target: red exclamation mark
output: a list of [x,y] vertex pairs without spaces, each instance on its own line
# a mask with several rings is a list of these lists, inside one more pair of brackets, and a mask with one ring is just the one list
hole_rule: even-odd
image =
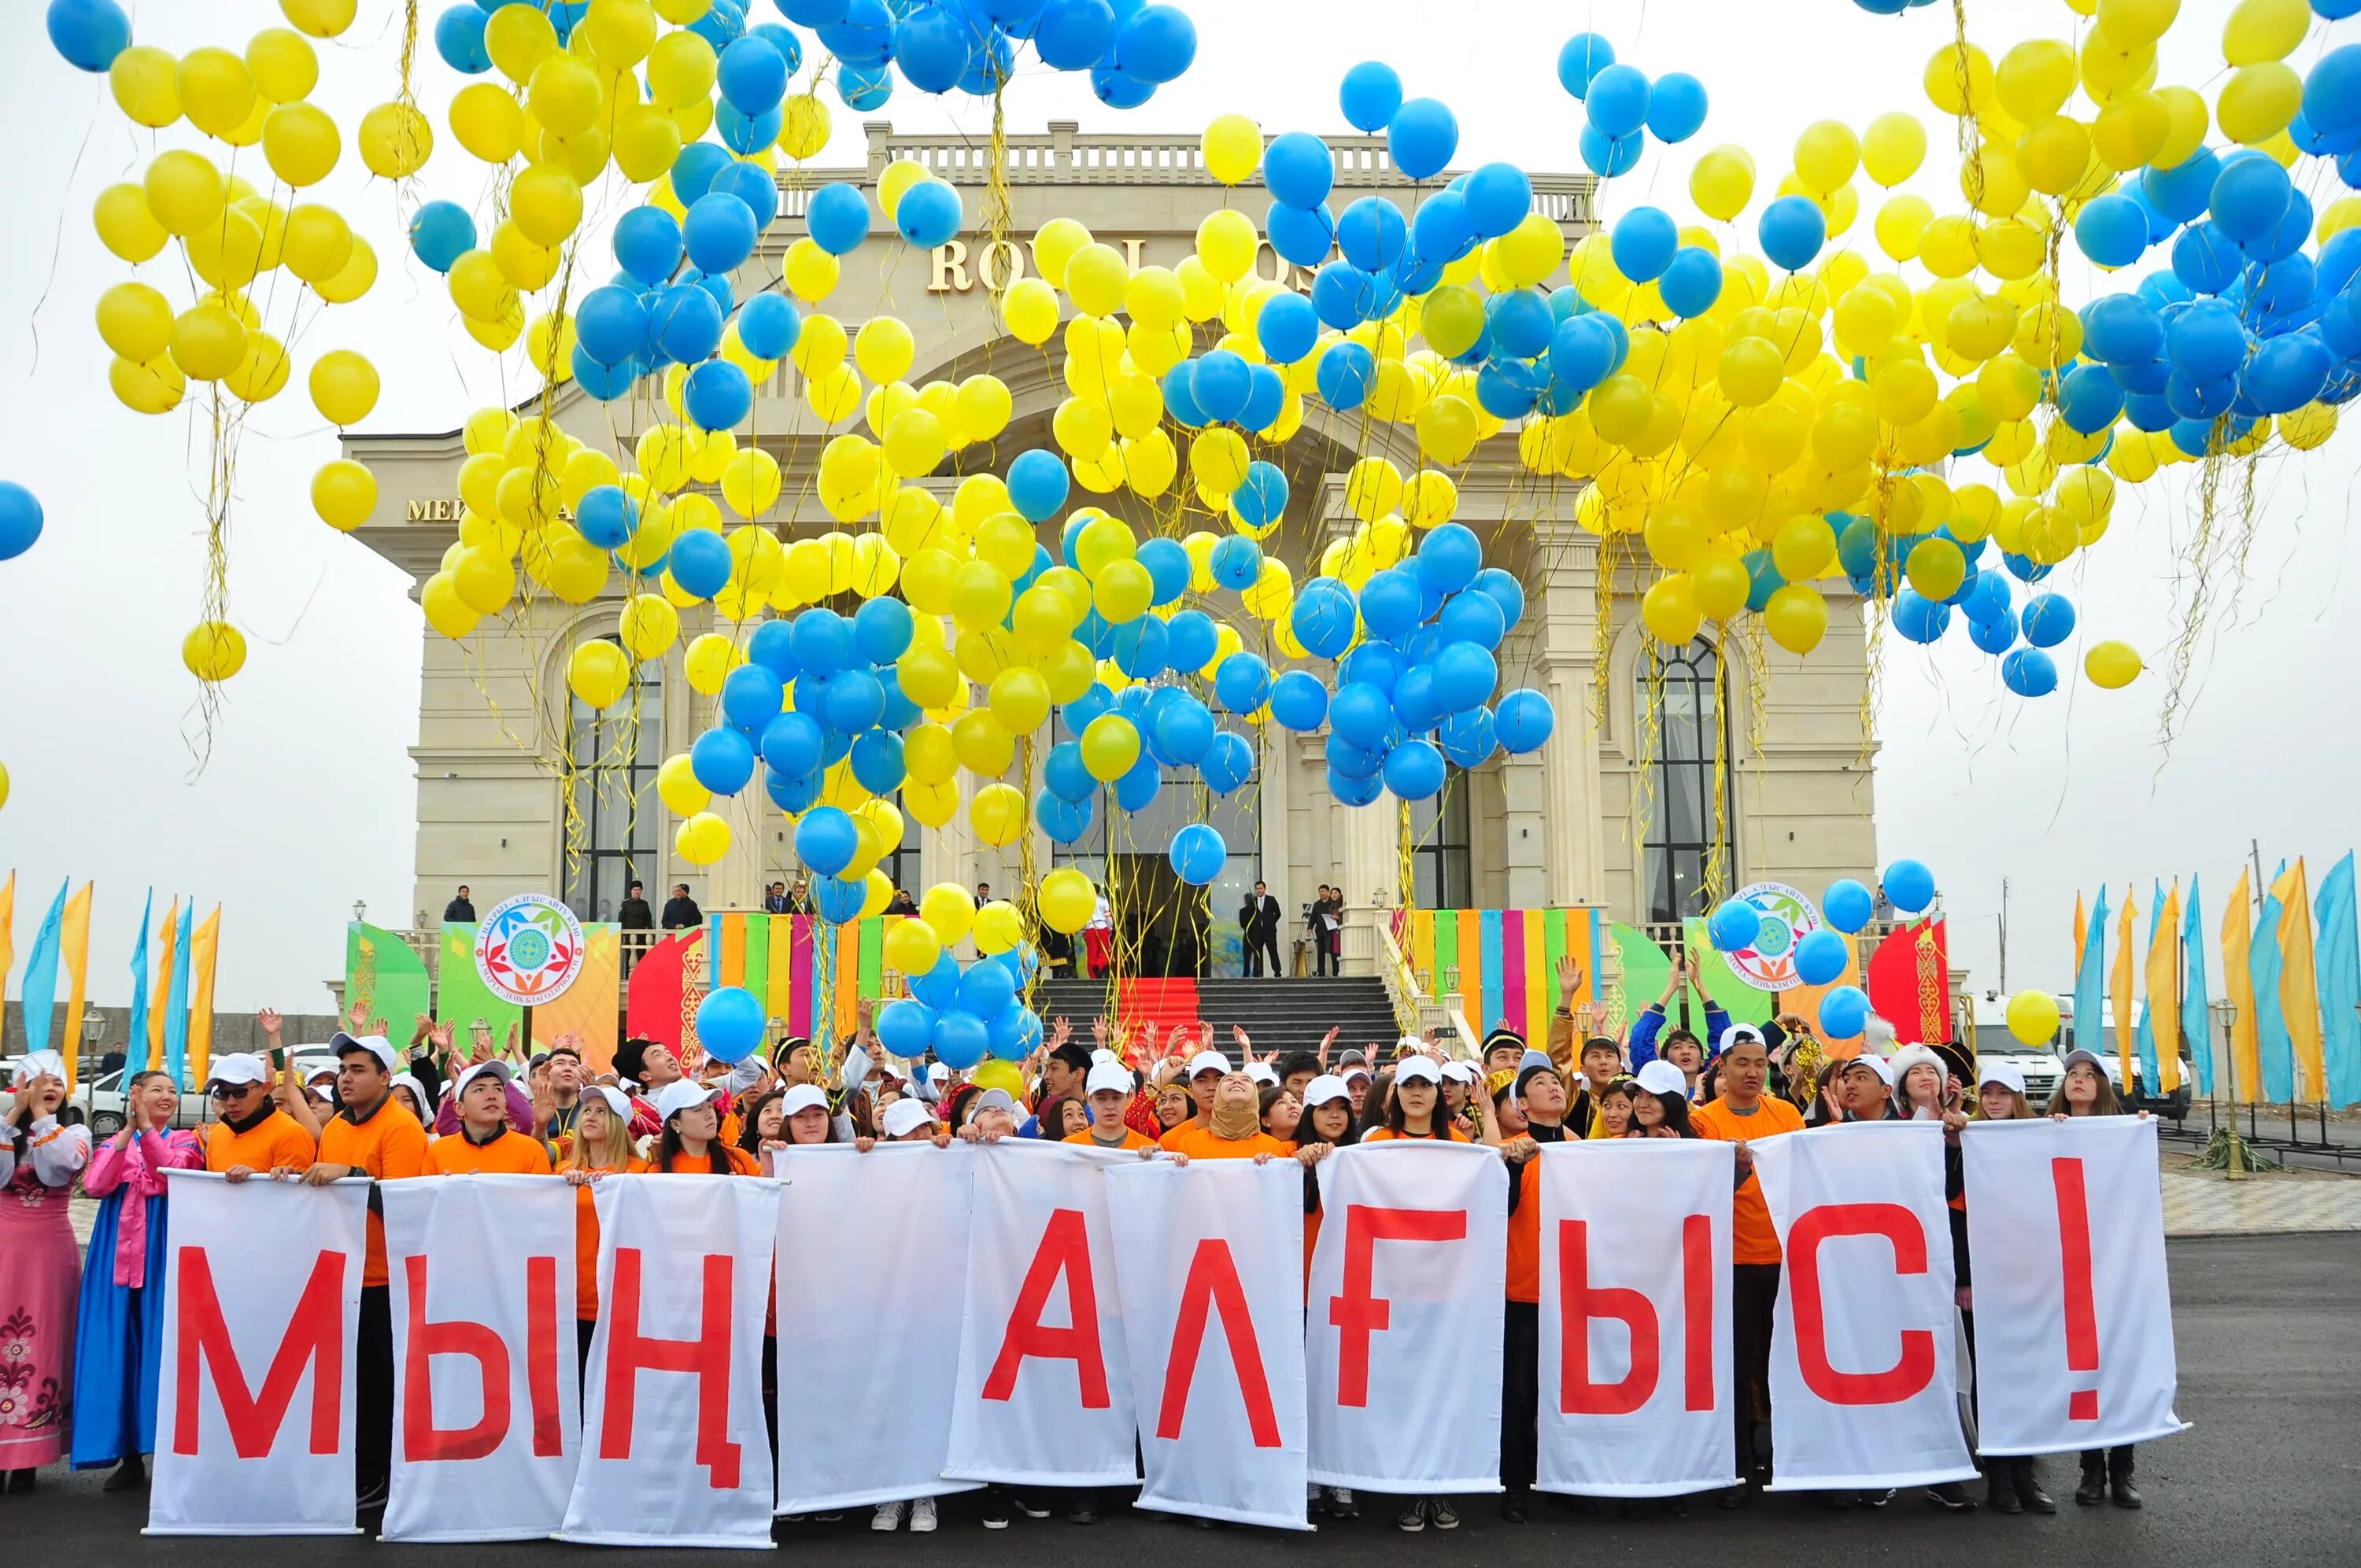
[[[2094,1307],[2089,1219],[2082,1160],[2059,1157],[2052,1160],[2053,1184],[2057,1198],[2064,1291],[2064,1321],[2067,1367],[2073,1372],[2096,1373],[2099,1367],[2099,1343]],[[2098,1390],[2093,1387],[2070,1391],[2068,1418],[2076,1421],[2095,1421],[2099,1416]]]

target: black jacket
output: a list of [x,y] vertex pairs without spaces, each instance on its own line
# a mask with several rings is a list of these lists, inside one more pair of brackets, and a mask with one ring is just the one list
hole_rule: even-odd
[[685,896],[675,896],[667,901],[663,911],[663,927],[667,930],[693,927],[702,923],[703,916],[694,899]]
[[1266,894],[1258,900],[1251,896],[1240,906],[1239,921],[1249,937],[1274,936],[1281,920],[1280,907],[1276,898]]
[[478,918],[472,904],[468,899],[456,897],[447,903],[442,917],[445,923],[474,922]]
[[617,917],[619,926],[625,929],[652,929],[654,923],[651,905],[645,898],[626,898],[618,905]]

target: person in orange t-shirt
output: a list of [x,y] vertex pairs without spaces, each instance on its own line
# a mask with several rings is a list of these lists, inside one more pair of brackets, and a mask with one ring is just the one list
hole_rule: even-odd
[[508,1123],[507,1093],[514,1073],[506,1062],[497,1059],[475,1063],[461,1072],[456,1088],[461,1131],[433,1142],[427,1149],[424,1170],[429,1175],[485,1174],[546,1175],[554,1173],[549,1149],[539,1138],[515,1131]]
[[1756,1410],[1769,1410],[1768,1375],[1773,1309],[1781,1283],[1782,1253],[1752,1163],[1752,1144],[1766,1137],[1804,1131],[1804,1117],[1789,1101],[1764,1092],[1769,1063],[1766,1047],[1759,1034],[1731,1032],[1719,1060],[1720,1096],[1690,1111],[1690,1123],[1699,1136],[1737,1144],[1732,1242],[1732,1356],[1735,1454],[1741,1484],[1722,1495],[1720,1506],[1733,1508],[1745,1503],[1751,1486],[1766,1481],[1755,1458]]
[[584,1085],[564,1175],[577,1193],[577,1378],[587,1374],[587,1364],[599,1308],[598,1268],[600,1233],[594,1202],[594,1184],[609,1175],[644,1172],[649,1167],[633,1154],[630,1125],[633,1113],[631,1101],[620,1090],[602,1085]]
[[668,1082],[657,1095],[653,1105],[662,1127],[657,1154],[652,1164],[655,1170],[666,1174],[703,1173],[752,1176],[761,1174],[761,1164],[755,1156],[721,1139],[719,1113],[714,1102],[719,1089],[700,1085],[684,1078]]
[[1386,1124],[1363,1134],[1362,1143],[1377,1143],[1406,1138],[1423,1138],[1455,1142],[1471,1141],[1449,1124],[1447,1114],[1441,1108],[1441,1070],[1433,1058],[1414,1055],[1404,1058],[1395,1069],[1392,1101],[1388,1109]]
[[[337,1111],[321,1131],[317,1161],[301,1178],[309,1185],[324,1185],[362,1175],[379,1182],[416,1177],[424,1171],[429,1139],[415,1117],[392,1100],[390,1084],[400,1062],[390,1043],[378,1036],[357,1037],[340,1031],[330,1040],[337,1060]],[[374,1190],[368,1222],[366,1263],[354,1350],[357,1510],[366,1512],[383,1508],[390,1479],[393,1410],[392,1340],[388,1266],[382,1221]]]
[[1213,1084],[1208,1103],[1206,1126],[1185,1124],[1163,1138],[1161,1147],[1181,1159],[1253,1158],[1259,1162],[1292,1155],[1294,1147],[1262,1130],[1260,1123],[1260,1089],[1254,1079],[1242,1072],[1226,1073]]
[[1060,1141],[1113,1150],[1155,1151],[1159,1144],[1129,1125],[1126,1118],[1132,1102],[1133,1074],[1117,1061],[1094,1062],[1086,1077],[1085,1091],[1092,1122],[1083,1131],[1067,1135]]
[[269,1068],[259,1056],[227,1054],[212,1059],[207,1091],[221,1118],[203,1132],[205,1168],[236,1184],[256,1175],[293,1177],[309,1168],[317,1157],[314,1135],[272,1102]]
[[1180,1139],[1192,1131],[1202,1132],[1210,1125],[1210,1112],[1214,1092],[1230,1069],[1227,1057],[1208,1049],[1199,1051],[1189,1062],[1187,1087],[1193,1112],[1190,1119],[1170,1127],[1159,1140],[1163,1149],[1178,1150]]

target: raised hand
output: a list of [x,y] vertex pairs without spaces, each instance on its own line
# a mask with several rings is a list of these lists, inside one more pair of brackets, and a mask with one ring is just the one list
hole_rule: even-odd
[[267,1039],[272,1042],[272,1047],[276,1048],[282,1031],[283,1022],[281,1014],[276,1009],[266,1007],[258,1011],[257,1016],[258,1025]]
[[1555,968],[1560,994],[1559,1005],[1570,1014],[1586,980],[1585,970],[1571,955],[1562,955],[1557,961]]

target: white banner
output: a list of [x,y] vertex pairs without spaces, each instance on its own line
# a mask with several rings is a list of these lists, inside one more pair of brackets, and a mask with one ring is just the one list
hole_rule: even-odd
[[594,1200],[600,1228],[598,1282],[601,1309],[588,1366],[581,1457],[559,1538],[595,1544],[769,1548],[774,1481],[761,1388],[761,1360],[776,1223],[777,1188],[769,1181],[698,1176],[611,1177],[598,1183]]
[[782,1514],[828,1511],[972,1490],[978,1483],[944,1480],[955,1386],[942,1364],[943,1351],[960,1343],[975,1152],[967,1145],[879,1143],[864,1155],[847,1144],[801,1147],[774,1156],[781,1198],[776,1246],[776,1316],[781,1331],[777,1511]]
[[1982,1452],[1989,1455],[2040,1454],[2143,1442],[2184,1430],[2173,1409],[2177,1380],[2158,1166],[2157,1124],[2152,1119],[2123,1117],[1974,1123],[1962,1137],[1977,1331],[1977,1410]]
[[1132,1161],[1104,1173],[1146,1479],[1138,1508],[1247,1524],[1308,1530],[1302,1294],[1303,1175],[1295,1160],[1275,1159],[1265,1166],[1249,1161]]
[[393,1466],[382,1532],[384,1540],[442,1542],[544,1539],[563,1522],[577,1465],[580,1424],[576,1340],[576,1200],[566,1182],[546,1176],[463,1175],[390,1181],[381,1188],[394,1348]]
[[1079,1487],[1137,1484],[1133,1398],[1120,1291],[1117,1287],[1102,1169],[1138,1156],[1036,1140],[1005,1139],[976,1150],[972,1239],[946,1474],[961,1479]]
[[1306,1349],[1311,1481],[1398,1494],[1498,1492],[1506,1261],[1506,1170],[1497,1152],[1483,1146],[1402,1140],[1342,1148],[1319,1165],[1323,1218],[1314,1250],[1308,1293]]
[[170,1224],[166,1255],[166,1301],[148,1533],[254,1536],[355,1532],[354,1346],[364,1269],[368,1183],[354,1179],[322,1189],[258,1179],[234,1187],[209,1172],[169,1171]]
[[1956,1391],[1956,1314],[1950,1239],[1944,1190],[1943,1128],[1936,1122],[1887,1122],[1828,1127],[1753,1144],[1755,1168],[1785,1257],[1782,1288],[1774,1313],[1770,1382],[1778,1452],[1773,1490],[1885,1488],[1973,1478],[1978,1473],[1963,1439]]
[[1539,1490],[1598,1497],[1644,1497],[1678,1496],[1733,1486],[1730,1288],[1734,1146],[1704,1140],[1628,1139],[1552,1144],[1542,1150]]

